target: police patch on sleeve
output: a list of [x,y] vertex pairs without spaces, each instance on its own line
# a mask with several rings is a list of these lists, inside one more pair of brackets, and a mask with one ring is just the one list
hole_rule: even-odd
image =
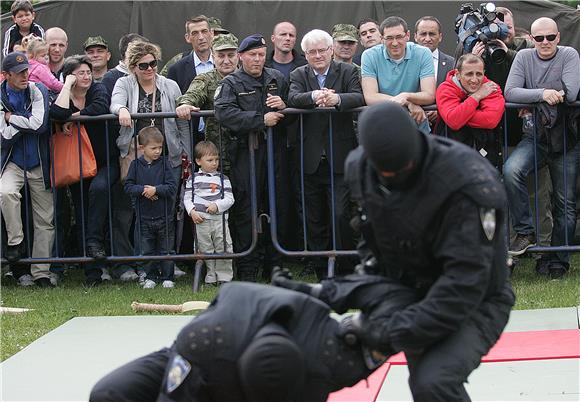
[[492,209],[480,208],[480,218],[484,234],[489,241],[492,241],[494,237],[496,229],[496,210]]
[[190,363],[177,353],[171,361],[171,365],[168,371],[166,381],[166,391],[169,395],[171,393],[181,385],[191,370],[191,366]]
[[221,92],[222,86],[222,84],[219,84],[214,93],[214,100],[218,98]]

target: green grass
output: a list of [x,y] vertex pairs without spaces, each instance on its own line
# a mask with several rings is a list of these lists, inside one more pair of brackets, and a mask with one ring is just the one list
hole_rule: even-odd
[[537,275],[534,270],[535,262],[531,259],[523,259],[518,264],[512,277],[512,282],[514,290],[516,294],[516,302],[515,309],[534,309],[580,306],[580,254],[575,254],[571,259],[569,272],[563,279],[557,280],[551,280]]
[[[134,315],[130,305],[132,301],[148,303],[179,304],[191,300],[202,300],[209,301],[216,295],[216,288],[206,288],[196,294],[192,293],[191,287],[192,279],[191,275],[181,278],[174,289],[164,289],[160,287],[145,291],[134,283],[122,283],[116,282],[95,288],[87,288],[83,286],[83,273],[77,270],[69,273],[65,280],[58,288],[49,290],[18,287],[14,284],[4,282],[1,291],[0,303],[4,306],[33,308],[34,311],[16,315],[2,315],[0,319],[1,342],[0,357],[2,361],[16,353],[35,340],[71,319],[78,316],[105,316]],[[517,297],[515,309],[530,309],[580,306],[580,255],[575,255],[572,260],[570,273],[562,280],[552,281],[535,275],[533,259],[522,259],[516,268],[512,280]],[[305,279],[312,281],[313,277]]]

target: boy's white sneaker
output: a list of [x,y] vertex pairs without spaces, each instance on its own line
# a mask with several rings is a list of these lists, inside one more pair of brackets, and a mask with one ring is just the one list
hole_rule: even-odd
[[177,265],[174,265],[174,276],[176,279],[186,275],[186,272],[185,272],[179,268],[178,267]]
[[144,281],[143,288],[144,289],[152,289],[156,287],[156,282],[152,280],[148,279]]
[[145,281],[147,275],[146,272],[142,271],[139,271],[138,274],[138,283],[141,285],[143,285]]
[[131,282],[139,279],[139,277],[135,272],[134,270],[129,270],[120,275],[119,279],[123,282]]
[[162,284],[163,288],[174,288],[175,284],[175,282],[168,280],[164,280]]
[[101,280],[104,281],[111,281],[112,279],[111,275],[109,273],[107,268],[102,268]]

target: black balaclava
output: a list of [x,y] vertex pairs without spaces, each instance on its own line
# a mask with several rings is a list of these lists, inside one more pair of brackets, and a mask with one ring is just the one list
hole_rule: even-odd
[[238,361],[238,369],[247,402],[279,402],[296,399],[291,396],[299,393],[304,383],[304,374],[305,368],[304,357],[301,351],[283,327],[274,323],[270,323],[259,330]]
[[[360,143],[375,170],[382,184],[389,188],[395,189],[407,187],[413,180],[413,174],[421,164],[423,156],[424,140],[415,123],[408,111],[396,103],[387,101],[369,107],[361,113],[358,124],[359,136]],[[379,172],[400,172],[392,177],[383,177]],[[406,169],[410,162],[414,163],[412,169]]]

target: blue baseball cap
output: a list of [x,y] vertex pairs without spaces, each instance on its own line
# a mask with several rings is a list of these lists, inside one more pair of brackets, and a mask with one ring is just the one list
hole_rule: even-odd
[[13,73],[19,73],[26,69],[30,67],[27,57],[23,53],[17,52],[13,52],[5,56],[2,63],[2,71]]
[[264,38],[261,34],[253,34],[243,39],[238,49],[238,52],[242,52],[247,51],[258,48],[267,47],[266,42]]

